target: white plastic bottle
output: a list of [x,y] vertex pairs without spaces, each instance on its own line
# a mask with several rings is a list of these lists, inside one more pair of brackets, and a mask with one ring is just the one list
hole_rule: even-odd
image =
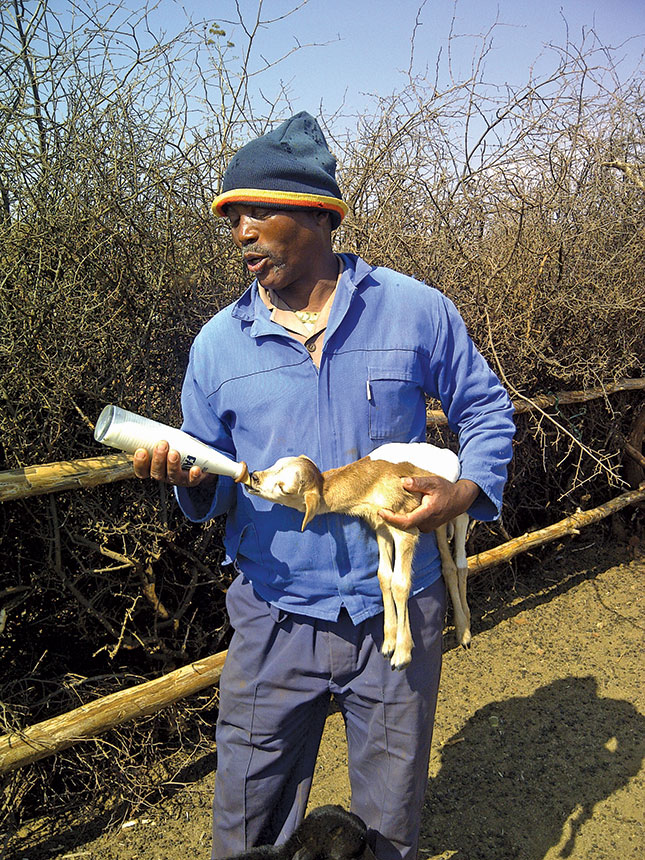
[[182,469],[188,470],[195,465],[199,466],[203,471],[232,477],[238,482],[245,482],[248,478],[248,469],[244,462],[238,463],[183,431],[112,405],[106,405],[100,414],[95,427],[94,438],[101,443],[133,454],[138,448],[144,448],[152,456],[155,445],[160,441],[167,441],[170,448],[178,451],[181,457]]

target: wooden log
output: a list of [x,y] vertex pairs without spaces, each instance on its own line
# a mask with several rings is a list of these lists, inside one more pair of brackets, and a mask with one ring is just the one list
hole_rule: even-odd
[[[151,714],[172,703],[219,681],[227,652],[220,652],[156,679],[93,701],[67,713],[0,738],[0,775],[63,750],[77,742],[91,738],[130,719]],[[510,560],[520,553],[568,534],[578,534],[580,528],[595,522],[629,505],[645,500],[645,483],[639,489],[628,492],[596,508],[584,512],[580,511],[550,526],[511,540],[496,548],[468,557],[469,575]]]
[[598,507],[585,511],[580,511],[548,527],[524,534],[490,550],[468,557],[468,567],[470,575],[500,563],[509,561],[518,554],[568,534],[578,534],[580,528],[598,521],[630,505],[645,500],[645,484],[638,489],[627,492]]
[[[35,495],[93,486],[133,478],[132,456],[125,454],[110,455],[27,467],[0,473],[0,501],[8,501]],[[645,389],[645,379],[625,379],[600,388],[578,391],[561,392],[554,395],[537,395],[529,401],[513,401],[518,414],[537,408],[545,408],[552,405],[582,402],[620,391]],[[427,424],[442,425],[447,423],[447,418],[441,410],[427,410]]]
[[645,459],[642,454],[645,449],[645,403],[635,419],[624,447],[625,452],[629,458],[625,462],[625,477],[632,488],[636,488],[645,478]]
[[78,742],[95,736],[128,720],[151,714],[180,699],[218,682],[228,652],[221,652],[190,664],[161,677],[92,701],[72,711],[39,723],[23,730],[0,737],[0,775],[65,749]]
[[127,454],[115,454],[77,460],[57,462],[43,465],[30,466],[10,471],[0,472],[0,501],[7,501],[36,495],[86,487],[92,487],[106,483],[133,478],[132,456]]
[[[566,391],[557,393],[553,395],[537,395],[526,400],[514,400],[513,404],[517,415],[532,411],[536,409],[544,409],[554,405],[577,403],[599,398],[611,394],[622,391],[645,390],[645,377],[637,379],[624,379],[599,388],[575,391]],[[447,423],[447,419],[442,410],[427,410],[427,419],[429,424],[440,425]]]
[[645,468],[645,456],[641,453],[632,445],[627,441],[624,446],[625,452],[639,465],[643,468]]

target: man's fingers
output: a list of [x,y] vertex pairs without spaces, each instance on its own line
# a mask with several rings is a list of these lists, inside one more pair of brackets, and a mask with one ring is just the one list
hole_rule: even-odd
[[179,486],[194,487],[201,483],[206,476],[198,466],[194,466],[188,471],[183,470],[181,464],[181,457],[178,451],[171,449],[166,441],[160,441],[154,447],[152,456],[143,448],[136,451],[133,458],[133,464],[135,475],[139,478],[149,478]]
[[385,521],[401,529],[406,530],[414,528],[418,528],[421,530],[426,530],[421,528],[427,518],[427,512],[417,509],[409,514],[394,514],[391,510],[383,509],[378,512]]
[[449,483],[439,476],[425,477],[427,476],[420,476],[418,477],[405,477],[401,479],[403,488],[409,492],[429,493],[435,491],[440,491],[444,483]]
[[[423,533],[432,532],[441,522],[434,509],[434,501],[431,495],[427,495],[422,497],[418,507],[407,514],[397,514],[387,509],[383,509],[379,511],[379,515],[387,522],[399,528],[406,530],[417,529]],[[415,481],[407,478],[403,481]]]
[[202,473],[200,467],[194,466],[188,471],[182,469],[181,460],[181,455],[177,450],[169,449],[166,442],[159,446],[161,455],[165,447],[166,452],[164,458],[165,480],[173,485],[182,486],[194,486],[200,482],[202,477]]
[[154,448],[151,457],[146,449],[138,449],[135,453],[133,459],[134,472],[137,477],[143,479],[148,478],[183,487],[195,487],[209,476],[203,472],[199,466],[193,466],[188,472],[182,469],[180,453],[174,449],[170,449],[167,441],[159,441]]
[[169,444],[165,441],[160,441],[154,447],[151,460],[150,471],[150,475],[154,480],[162,481],[166,479],[167,475],[167,457],[169,450]]
[[191,487],[198,485],[201,482],[204,475],[200,467],[194,466],[188,471],[182,469],[181,462],[181,455],[175,450],[169,450],[167,457],[167,481],[178,486]]
[[150,478],[150,458],[148,452],[142,448],[136,450],[133,459],[133,466],[136,477],[142,479]]
[[407,516],[397,515],[390,511],[386,509],[381,509],[378,513],[386,522],[402,527],[403,522],[407,520]]
[[182,472],[180,455],[178,451],[172,449],[167,451],[165,460],[167,478],[171,483],[182,484],[182,478],[187,477]]
[[200,467],[196,466],[192,466],[187,474],[188,486],[192,487],[198,485],[202,480],[205,476]]

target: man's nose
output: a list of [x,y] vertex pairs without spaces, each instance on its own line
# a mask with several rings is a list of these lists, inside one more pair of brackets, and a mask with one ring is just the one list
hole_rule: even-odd
[[259,235],[255,221],[251,218],[244,214],[240,216],[238,224],[235,229],[236,237],[240,245],[246,245],[251,243],[257,241]]

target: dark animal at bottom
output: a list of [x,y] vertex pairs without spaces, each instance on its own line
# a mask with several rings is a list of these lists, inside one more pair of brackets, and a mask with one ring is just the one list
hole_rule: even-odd
[[277,846],[258,846],[236,855],[228,860],[362,860],[367,860],[373,857],[366,840],[367,828],[361,818],[337,805],[325,805],[311,811],[284,844]]

